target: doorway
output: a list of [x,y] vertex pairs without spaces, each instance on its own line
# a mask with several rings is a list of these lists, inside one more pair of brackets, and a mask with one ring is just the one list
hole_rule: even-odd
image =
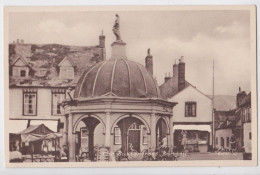
[[[141,135],[140,129],[140,125],[139,125],[134,122],[129,128],[128,133],[128,152],[131,152],[131,149],[137,150],[135,151],[140,152],[140,133]],[[132,148],[131,147],[132,145]]]

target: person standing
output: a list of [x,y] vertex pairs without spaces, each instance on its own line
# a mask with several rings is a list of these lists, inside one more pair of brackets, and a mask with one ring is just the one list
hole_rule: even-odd
[[232,153],[236,151],[236,139],[234,134],[233,133],[230,139],[231,149],[231,151]]
[[185,152],[186,148],[187,140],[187,132],[182,130],[181,135],[182,133],[182,139],[181,144],[183,148],[183,152]]

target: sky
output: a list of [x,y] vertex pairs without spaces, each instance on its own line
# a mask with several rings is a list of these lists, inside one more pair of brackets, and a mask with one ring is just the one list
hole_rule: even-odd
[[144,61],[147,54],[147,49],[150,48],[153,56],[154,70],[154,75],[160,86],[164,81],[165,73],[172,75],[172,66],[182,55],[186,64],[186,80],[196,87],[204,93],[210,95],[212,94],[213,68],[213,59],[215,63],[215,95],[236,95],[238,91],[239,86],[248,93],[251,89],[250,84],[250,20],[249,11],[227,10],[182,11],[150,11],[90,12],[22,12],[10,13],[9,20],[9,42],[18,39],[24,39],[25,43],[36,44],[48,44],[53,43],[69,45],[87,46],[98,45],[98,36],[103,32],[106,37],[106,45],[107,59],[110,59],[111,47],[111,43],[116,40],[112,30],[115,19],[115,14],[118,13],[120,17],[120,29],[122,40],[126,43],[127,59],[135,61],[144,65]]

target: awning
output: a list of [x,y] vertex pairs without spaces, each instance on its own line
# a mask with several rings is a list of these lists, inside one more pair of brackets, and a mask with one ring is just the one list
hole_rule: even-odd
[[26,129],[28,121],[26,120],[8,120],[8,124],[7,127],[8,125],[7,129],[8,127],[8,132],[11,133],[15,134],[19,133],[25,129]]
[[57,132],[58,121],[53,121],[55,120],[50,121],[44,120],[31,120],[30,124],[33,125],[38,125],[43,124],[53,131],[56,132]]
[[211,126],[209,125],[174,125],[173,128],[173,132],[176,130],[193,130],[204,131],[211,132]]
[[[9,133],[13,133],[15,134],[19,133],[27,128],[28,120],[8,120],[8,125],[6,125],[10,127],[8,127],[8,131]],[[52,120],[51,121],[45,120],[31,120],[30,125],[38,125],[43,124],[53,131],[56,132],[57,132],[58,121]]]

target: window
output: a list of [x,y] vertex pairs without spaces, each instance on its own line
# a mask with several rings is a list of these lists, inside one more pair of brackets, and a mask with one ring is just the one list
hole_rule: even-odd
[[36,115],[36,97],[37,97],[36,93],[24,93],[24,115]]
[[185,117],[196,117],[196,102],[186,102],[185,105]]
[[252,138],[252,134],[253,133],[249,132],[249,140],[253,139]]
[[226,146],[229,147],[229,143],[230,141],[228,136],[226,139]]
[[26,75],[26,71],[25,70],[21,70],[20,72],[20,76],[23,77],[27,76]]
[[143,142],[144,146],[146,144],[148,144],[148,137],[147,132],[147,128],[144,126],[142,131],[143,135]]
[[218,137],[216,137],[216,145],[218,145]]
[[60,115],[64,114],[64,110],[62,106],[62,102],[65,98],[65,93],[53,93],[52,96],[52,115]]
[[119,127],[115,127],[114,130],[114,144],[116,145],[120,145],[121,143],[121,132]]

